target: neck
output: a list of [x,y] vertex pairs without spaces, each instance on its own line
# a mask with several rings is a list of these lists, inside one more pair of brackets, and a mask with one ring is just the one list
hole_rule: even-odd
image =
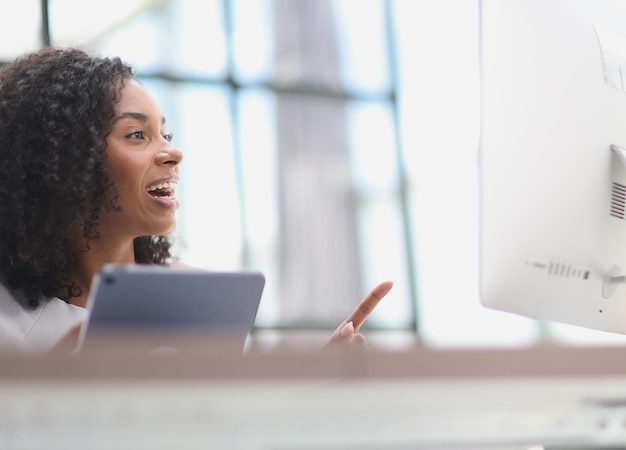
[[70,303],[78,306],[85,307],[91,286],[93,277],[107,264],[135,264],[135,259],[133,242],[132,240],[121,243],[114,244],[110,242],[107,243],[100,240],[95,242],[91,241],[86,249],[77,253],[75,256],[73,266],[68,276],[80,290],[80,296],[70,298]]

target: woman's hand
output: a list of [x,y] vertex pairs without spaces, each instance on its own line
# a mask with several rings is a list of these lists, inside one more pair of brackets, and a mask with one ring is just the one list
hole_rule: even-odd
[[335,330],[325,347],[336,345],[346,346],[352,348],[364,348],[367,344],[367,340],[363,335],[359,333],[359,329],[385,295],[390,291],[393,286],[392,281],[385,281],[376,286],[360,303],[355,309]]

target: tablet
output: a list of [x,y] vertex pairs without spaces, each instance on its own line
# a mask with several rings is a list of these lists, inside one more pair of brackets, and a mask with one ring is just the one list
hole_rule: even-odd
[[[86,306],[88,312],[87,321],[80,331],[79,348],[83,350],[92,342],[105,336],[140,335],[160,336],[164,339],[182,333],[193,333],[228,338],[229,342],[241,344],[242,349],[251,330],[255,319],[265,283],[264,274],[256,272],[219,272],[144,265],[106,265],[94,278]],[[154,348],[169,347],[169,342],[155,342]]]

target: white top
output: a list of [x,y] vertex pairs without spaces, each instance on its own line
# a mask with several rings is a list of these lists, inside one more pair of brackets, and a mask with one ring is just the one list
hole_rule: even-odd
[[85,308],[69,304],[58,298],[42,299],[38,307],[32,308],[25,305],[16,300],[15,295],[0,282],[0,350],[5,351],[45,352],[49,350],[74,327],[86,319],[87,314]]

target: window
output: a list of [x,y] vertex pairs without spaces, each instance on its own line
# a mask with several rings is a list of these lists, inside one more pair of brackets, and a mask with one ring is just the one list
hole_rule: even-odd
[[[264,271],[268,281],[257,323],[258,336],[272,337],[271,331],[308,330],[326,338],[371,287],[383,279],[393,279],[397,285],[368,321],[368,335],[384,343],[384,336],[394,336],[394,343],[413,342],[415,337],[431,345],[523,345],[536,341],[547,331],[531,320],[481,308],[478,296],[477,216],[478,58],[478,4],[461,0],[418,2],[411,0],[125,0],[96,3],[74,0],[22,1],[17,4],[0,1],[12,15],[0,31],[3,42],[1,61],[46,43],[46,24],[52,45],[81,47],[93,52],[119,56],[134,65],[142,81],[155,95],[185,156],[179,193],[182,200],[177,237],[178,249],[186,262],[210,269],[252,269]],[[42,20],[41,5],[48,5],[48,20]]]

